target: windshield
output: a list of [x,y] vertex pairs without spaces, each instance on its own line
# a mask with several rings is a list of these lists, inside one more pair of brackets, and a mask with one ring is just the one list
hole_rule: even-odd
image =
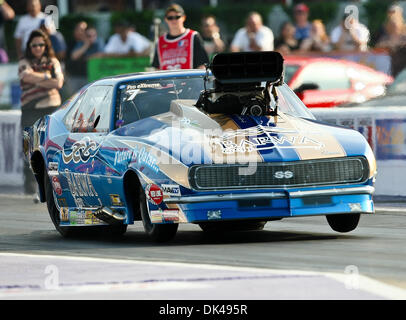
[[277,88],[279,99],[278,108],[283,112],[295,116],[306,118],[315,119],[313,115],[303,103],[297,96],[289,87],[285,82],[282,86],[278,86]]
[[202,90],[204,90],[204,81],[202,76],[197,77],[162,79],[144,80],[121,85],[119,88],[119,96],[120,106],[116,126],[124,125],[138,120],[168,112],[169,112],[172,100],[181,99],[189,99],[197,101]]
[[[119,94],[118,92],[120,106],[116,118],[116,127],[128,124],[138,120],[157,115],[170,111],[171,102],[178,99],[189,100],[197,101],[201,93],[205,88],[205,83],[202,75],[186,78],[157,79],[138,81],[125,84],[119,86]],[[285,113],[296,116],[314,119],[313,115],[306,108],[301,101],[285,83],[284,85],[277,87],[279,98],[279,110]],[[213,88],[213,81],[206,81],[206,89]]]

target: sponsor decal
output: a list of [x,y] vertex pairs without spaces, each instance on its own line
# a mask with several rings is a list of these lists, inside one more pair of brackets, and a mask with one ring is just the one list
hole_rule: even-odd
[[151,211],[150,213],[150,217],[151,223],[161,223],[163,222],[162,217],[162,212],[160,211]]
[[162,184],[161,187],[162,190],[164,195],[171,196],[180,196],[181,194],[179,185],[171,184]]
[[168,222],[179,223],[179,210],[176,210],[169,209],[165,210],[156,210],[150,211],[150,218],[152,223],[159,223]]
[[100,147],[96,142],[91,140],[87,137],[82,140],[78,141],[73,144],[71,148],[71,152],[69,153],[64,149],[62,153],[63,160],[65,164],[69,164],[71,162],[76,163],[83,162],[85,163],[96,155]]
[[120,195],[114,194],[110,194],[110,199],[113,206],[123,206],[123,204],[119,196]]
[[177,210],[164,210],[163,213],[163,220],[166,222],[171,222],[178,223],[179,221],[179,211]]
[[155,205],[158,205],[162,203],[163,199],[163,193],[162,189],[158,186],[154,184],[150,184],[149,186],[148,184],[145,190],[148,201]]
[[88,174],[86,173],[73,173],[66,170],[65,171],[65,176],[68,182],[69,189],[73,197],[97,197],[98,195]]
[[60,198],[58,199],[59,207],[68,207],[68,205],[66,199],[67,198]]
[[94,211],[90,210],[91,209],[81,210],[71,210],[67,207],[63,207],[60,209],[60,213],[61,225],[69,226],[90,225],[105,225],[106,223],[100,220],[94,216]]
[[220,137],[211,138],[211,144],[218,145],[221,147],[223,153],[227,154],[251,152],[256,151],[268,150],[276,148],[296,149],[299,148],[310,148],[319,149],[325,146],[323,143],[312,138],[307,137],[294,130],[263,126],[259,124],[258,126],[246,129],[237,130],[233,132],[224,134]]
[[59,180],[57,176],[52,176],[52,178],[51,179],[53,188],[56,194],[59,196],[62,194],[62,188]]
[[59,165],[58,162],[49,162],[48,167],[48,171],[49,175],[56,174],[58,174],[58,169]]
[[144,165],[156,173],[160,170],[158,166],[156,157],[149,152],[143,146],[140,150],[136,145],[133,150],[119,151],[115,153],[114,165],[127,163],[128,162],[136,162],[140,164],[140,165]]
[[221,219],[222,214],[221,210],[211,210],[207,212],[207,219],[210,220]]
[[348,203],[349,207],[351,212],[361,212],[362,210],[362,208],[361,203]]
[[61,207],[60,210],[60,218],[61,222],[69,222],[69,209],[65,207]]
[[69,220],[71,225],[75,225],[77,224],[78,218],[77,211],[73,210],[69,212]]

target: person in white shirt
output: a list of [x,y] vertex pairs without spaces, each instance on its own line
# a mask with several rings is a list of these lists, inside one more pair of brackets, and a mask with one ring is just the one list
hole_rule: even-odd
[[331,36],[331,42],[336,50],[345,51],[360,51],[365,52],[368,48],[368,42],[370,38],[370,33],[366,26],[362,24],[352,15],[345,15],[342,20],[341,24],[333,29]]
[[148,56],[150,52],[151,46],[151,42],[146,38],[140,34],[132,30],[128,23],[124,22],[120,22],[115,26],[116,33],[110,37],[104,49],[104,53],[111,56],[113,55],[124,56]]
[[274,37],[273,33],[271,29],[263,25],[262,17],[259,13],[255,12],[251,12],[248,16],[245,27],[238,30],[230,46],[230,50],[233,52],[248,51],[272,51],[274,48]]
[[[14,34],[16,48],[18,57],[21,58],[24,54],[26,43],[32,31],[40,27],[41,23],[44,19],[51,19],[51,18],[46,16],[41,10],[41,0],[28,0],[26,8],[27,10],[27,14],[22,16],[19,20]],[[51,20],[50,23],[54,23]]]

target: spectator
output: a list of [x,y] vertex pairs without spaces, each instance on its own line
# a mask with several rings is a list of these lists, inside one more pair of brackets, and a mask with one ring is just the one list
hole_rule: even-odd
[[376,45],[376,48],[383,48],[389,51],[391,58],[391,72],[394,77],[406,66],[406,25],[402,17],[397,16],[393,15],[389,19],[384,26],[384,33]]
[[14,35],[17,53],[18,57],[21,58],[24,54],[26,48],[26,44],[29,37],[32,31],[39,28],[43,19],[52,19],[46,16],[41,10],[41,4],[40,0],[27,0],[26,7],[28,13],[20,18],[16,27]]
[[63,36],[60,32],[56,30],[55,25],[48,19],[43,19],[40,25],[40,29],[47,33],[48,36],[50,40],[57,59],[61,62],[65,60],[66,56],[67,45]]
[[104,45],[102,39],[99,38],[95,27],[88,27],[85,32],[85,36],[83,41],[78,41],[75,45],[72,51],[71,55],[71,59],[75,61],[81,61],[86,64],[87,59],[100,53],[104,52]]
[[15,15],[15,14],[14,10],[10,7],[6,1],[2,0],[0,0],[0,52],[0,63],[4,63],[8,62],[8,57],[6,51],[6,45],[4,29],[4,23],[5,21],[14,19]]
[[310,37],[312,24],[308,21],[309,11],[309,9],[307,5],[300,3],[294,7],[294,18],[296,23],[295,28],[296,26],[296,31],[295,36],[298,41],[302,41]]
[[386,34],[385,26],[388,21],[391,20],[399,21],[404,24],[403,12],[403,8],[397,4],[393,4],[388,8],[385,23],[381,27],[377,33],[375,39],[374,37],[375,42],[377,42],[381,40]]
[[[30,126],[38,119],[56,110],[61,103],[61,98],[58,90],[62,88],[64,79],[61,67],[59,62],[56,58],[47,34],[40,30],[34,30],[29,37],[24,56],[19,62],[19,75],[22,92],[21,99],[21,127],[24,128]],[[25,179],[25,194],[33,194],[35,191],[35,181],[27,163],[25,163],[24,171]]]
[[275,41],[275,45],[276,51],[280,52],[283,55],[287,55],[289,54],[293,51],[299,50],[301,41],[297,40],[295,36],[296,29],[294,25],[289,21],[287,21],[282,24],[279,38]]
[[151,44],[149,40],[140,34],[132,30],[132,28],[128,22],[123,21],[116,24],[115,29],[115,33],[109,39],[104,49],[105,54],[112,56],[148,56],[151,48]]
[[70,42],[68,46],[66,65],[67,79],[65,88],[67,96],[70,96],[82,87],[87,84],[87,75],[86,58],[83,56],[73,59],[73,55],[74,49],[81,47],[83,43],[87,40],[86,31],[88,27],[87,22],[83,21],[79,21],[75,26],[73,33],[73,41]]
[[202,37],[205,49],[207,53],[210,57],[217,53],[223,52],[225,49],[225,44],[221,37],[220,33],[220,29],[216,23],[215,17],[211,15],[205,16],[202,20]]
[[333,45],[336,50],[345,51],[367,51],[367,46],[369,39],[369,31],[366,26],[362,24],[357,20],[355,16],[350,14],[351,15],[344,15],[344,16],[340,25],[334,28],[331,34],[331,41]]
[[245,27],[238,30],[231,44],[230,48],[232,52],[247,51],[272,51],[274,48],[274,37],[273,33],[271,29],[263,25],[262,17],[259,13],[255,12],[251,12],[248,16]]
[[185,13],[182,7],[177,4],[172,4],[166,9],[165,16],[165,21],[169,28],[169,32],[161,36],[158,41],[158,44],[155,50],[152,65],[156,69],[168,70],[173,69],[181,69],[204,68],[209,61],[208,55],[204,48],[203,41],[199,33],[198,32],[184,27],[184,23],[186,19]]
[[302,50],[307,51],[313,51],[326,52],[331,50],[330,40],[326,32],[324,24],[321,20],[317,19],[312,22],[312,26],[310,36],[309,38],[303,40],[301,47]]

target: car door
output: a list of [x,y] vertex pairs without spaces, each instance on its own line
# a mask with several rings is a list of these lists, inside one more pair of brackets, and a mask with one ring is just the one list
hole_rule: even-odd
[[101,199],[103,190],[100,186],[100,176],[105,173],[105,164],[101,150],[101,146],[107,134],[110,130],[112,111],[112,104],[113,86],[99,85],[93,85],[86,90],[66,115],[64,121],[69,133],[63,147],[62,158],[60,162],[59,169],[60,176],[64,178],[69,190],[70,197],[70,202],[75,204],[75,207],[94,207],[101,206]]
[[[346,66],[340,63],[330,62],[319,62],[315,63],[312,63],[305,67],[298,76],[292,87],[307,107],[330,107],[338,105],[348,101],[352,95],[351,82],[347,74],[347,70]],[[309,85],[315,85],[316,89],[306,90],[306,87],[312,87]],[[305,88],[305,90],[300,90],[300,87]]]

